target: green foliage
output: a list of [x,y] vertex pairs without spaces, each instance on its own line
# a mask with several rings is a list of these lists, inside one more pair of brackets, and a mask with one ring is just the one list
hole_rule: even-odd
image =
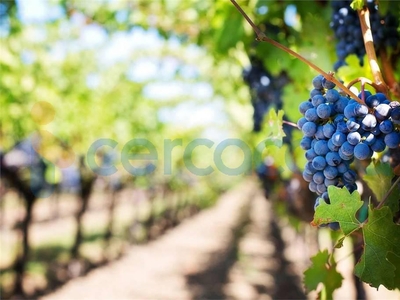
[[322,299],[322,294],[324,294],[324,299],[333,299],[333,294],[334,290],[340,288],[342,284],[343,277],[336,269],[336,263],[332,255],[328,254],[328,250],[324,250],[319,252],[311,258],[312,265],[304,272],[304,282],[305,286],[308,291],[316,290],[321,282],[324,286],[324,291],[319,291],[319,295],[318,299]]
[[268,114],[268,115],[263,124],[263,127],[266,128],[266,132],[264,131],[266,138],[265,144],[268,148],[269,145],[274,145],[278,147],[282,147],[282,139],[286,136],[283,130],[282,123],[283,116],[284,114],[283,110],[279,110],[277,114],[276,111],[271,109]]
[[[385,206],[379,209],[375,209],[370,206],[368,213],[368,218],[364,223],[357,220],[356,215],[363,203],[360,199],[359,193],[355,192],[351,194],[345,188],[341,189],[334,187],[328,188],[331,204],[321,203],[316,210],[313,222],[314,226],[334,222],[339,222],[341,229],[346,237],[355,231],[361,229],[364,239],[364,248],[362,256],[355,268],[355,274],[362,280],[377,288],[382,284],[389,289],[399,288],[398,281],[398,272],[395,267],[400,257],[400,226],[393,223],[393,212],[389,207]],[[340,248],[343,241],[342,237],[337,243]]]
[[[382,163],[378,161],[377,162],[373,162],[368,166],[366,170],[366,174],[363,178],[371,189],[379,201],[382,201],[386,195],[392,184],[391,181],[394,175],[393,170],[388,163]],[[391,209],[394,214],[399,211],[399,203],[398,199],[400,192],[398,185],[395,185],[393,190],[388,197],[386,201],[387,204]]]
[[[400,288],[399,276],[398,269],[398,263],[400,256],[400,226],[393,223],[392,212],[388,207],[383,207],[379,209],[374,209],[370,206],[368,221],[362,227],[364,239],[364,249],[363,254],[355,268],[355,274],[365,282],[377,288],[382,284],[387,288],[391,290],[396,288]],[[388,259],[390,256],[391,260]]]
[[243,18],[237,11],[235,7],[228,2],[220,2],[224,5],[221,8],[223,15],[220,16],[223,23],[215,33],[215,49],[222,53],[226,53],[229,49],[234,47],[238,41],[243,40],[244,34]]
[[356,191],[350,194],[346,188],[340,188],[333,186],[329,186],[328,191],[331,204],[328,204],[323,201],[320,201],[320,205],[317,207],[312,224],[316,226],[327,223],[335,222],[339,222],[341,229],[345,235],[349,235],[360,227],[360,223],[356,217],[356,214],[363,204],[363,201],[361,201],[359,193]]
[[351,4],[350,3],[351,8],[355,10],[359,10],[363,8],[364,4],[364,0],[353,0]]

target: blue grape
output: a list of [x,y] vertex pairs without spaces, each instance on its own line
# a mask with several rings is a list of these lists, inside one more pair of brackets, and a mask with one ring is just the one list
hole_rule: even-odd
[[326,95],[325,95],[327,102],[333,103],[339,100],[340,96],[341,97],[338,91],[334,89],[330,89],[326,91]]
[[384,141],[388,148],[393,149],[397,148],[399,147],[400,139],[400,134],[394,131],[385,136]]
[[362,139],[363,143],[369,146],[370,146],[374,143],[376,139],[374,134],[372,133],[367,132],[362,135]]
[[381,103],[381,101],[377,95],[372,95],[368,97],[367,97],[365,101],[366,105],[371,108],[375,108],[377,106]]
[[339,155],[342,160],[346,161],[350,161],[353,157],[353,155],[348,155],[344,154],[341,148],[340,148],[338,152]]
[[382,120],[386,119],[386,118],[390,117],[390,113],[391,109],[390,105],[386,104],[378,104],[380,105],[376,106],[374,113],[376,118],[381,121]]
[[371,158],[372,154],[372,151],[369,146],[363,143],[360,143],[356,145],[354,149],[354,157],[355,157],[360,160],[365,160]]
[[337,231],[340,230],[340,224],[337,222],[331,222],[333,223],[329,223],[328,226],[331,230]]
[[309,101],[306,101],[302,102],[299,106],[299,110],[302,115],[304,115],[307,110],[311,108],[313,108],[313,106],[311,102]]
[[317,192],[320,194],[322,194],[327,191],[327,189],[324,183],[320,183],[322,184],[317,184]]
[[334,123],[335,125],[341,122],[345,122],[346,121],[345,119],[345,115],[343,114],[339,114],[335,116],[334,119]]
[[347,183],[354,184],[356,180],[357,175],[356,174],[353,170],[349,169],[347,172],[343,173],[342,177],[346,184]]
[[312,108],[308,109],[305,113],[305,117],[308,121],[313,122],[317,121],[318,120],[318,116],[317,113],[316,108]]
[[325,97],[322,95],[316,95],[312,97],[311,102],[314,107],[318,107],[321,104],[325,103],[326,101]]
[[[336,146],[341,146],[346,140],[347,139],[345,134],[341,132],[335,132],[332,136],[331,141],[332,139],[332,143]],[[304,126],[303,127],[304,129]]]
[[313,137],[317,129],[317,125],[315,123],[311,122],[306,122],[302,127],[301,129],[304,135],[308,137]]
[[328,165],[333,166],[337,166],[341,163],[341,159],[338,153],[339,152],[334,152],[332,151],[327,153],[325,159]]
[[349,131],[349,130],[345,121],[340,121],[342,122],[338,122],[336,126],[337,126],[337,131],[343,133],[347,134]]
[[319,104],[317,108],[317,115],[322,119],[328,119],[330,116],[332,112],[332,106],[329,104]]
[[324,170],[323,171],[324,176],[328,179],[332,179],[331,180],[337,177],[338,175],[338,171],[336,167],[332,166],[328,166],[330,165],[326,166]]
[[377,152],[381,152],[385,150],[386,146],[385,142],[383,138],[379,138],[377,139],[376,139],[374,143],[370,146],[372,151]]
[[354,145],[350,144],[347,140],[345,143],[344,142],[340,148],[343,154],[347,155],[348,156],[352,156],[354,153]]
[[356,109],[356,104],[351,103],[349,102],[347,106],[344,109],[344,116],[348,119],[349,119],[356,116],[355,107]]
[[323,127],[324,126],[321,125],[317,126],[317,130],[314,136],[315,136],[316,139],[321,140],[325,139],[325,136],[323,132]]
[[338,185],[339,181],[339,179],[337,178],[331,179],[325,178],[324,183],[327,187],[331,185],[336,186]]
[[315,89],[321,90],[323,87],[322,82],[324,78],[322,75],[316,75],[318,76],[314,77],[312,81],[312,85],[313,85]]
[[322,84],[325,89],[333,89],[336,85],[336,84],[330,81],[329,81],[325,78],[322,79]]
[[334,126],[332,123],[327,123],[323,125],[323,133],[326,138],[331,138],[333,134],[336,130],[335,124]]
[[309,174],[305,172],[304,173],[303,171],[302,176],[305,181],[310,183],[313,179],[313,175]]
[[367,131],[371,131],[372,129],[376,127],[377,123],[376,117],[375,116],[371,114],[367,114],[363,119],[361,123],[361,127],[365,130]]
[[347,142],[350,144],[355,146],[356,145],[361,141],[361,135],[357,132],[350,132],[347,136]]
[[318,156],[313,149],[310,149],[306,151],[305,154],[306,159],[309,161],[313,160],[316,156]]
[[352,117],[347,120],[346,125],[349,131],[352,132],[357,131],[360,127],[362,125],[360,125],[355,117]]
[[354,111],[356,116],[364,116],[368,114],[368,107],[366,105],[362,105],[358,103],[356,104],[355,105]]
[[391,120],[386,119],[388,120],[384,120],[379,124],[379,128],[382,133],[387,134],[391,133],[393,131],[394,127],[394,126]]
[[348,163],[344,162],[341,162],[337,167],[339,174],[343,174],[344,173],[349,169],[349,167]]
[[309,190],[312,192],[317,192],[317,184],[313,181],[312,180],[309,184]]
[[323,95],[323,94],[322,90],[318,89],[313,89],[310,93],[310,97],[312,98],[316,95]]
[[306,171],[311,174],[313,175],[313,174],[317,172],[317,170],[312,166],[312,162],[310,161],[309,161],[306,163],[305,170]]
[[353,191],[357,190],[357,185],[355,184],[345,184],[345,186],[350,193],[355,192]]
[[327,163],[325,159],[325,157],[321,156],[316,156],[312,161],[312,165],[314,168],[315,169],[320,171],[324,169],[326,167]]
[[343,113],[346,106],[347,106],[349,102],[348,98],[341,96],[333,105],[334,110],[338,113]]
[[392,120],[394,124],[400,124],[400,106],[397,106],[393,108],[391,112],[391,120]]
[[304,117],[303,117],[299,119],[297,123],[297,127],[301,130],[303,126],[306,122],[308,122],[306,118]]
[[325,140],[318,140],[315,144],[313,148],[316,154],[320,155],[324,155],[329,152],[329,147],[328,149],[327,141]]
[[312,139],[309,137],[305,136],[305,138],[304,136],[300,142],[300,146],[303,150],[307,150],[311,149],[311,145]]
[[317,184],[321,184],[323,183],[325,178],[322,171],[320,171],[316,172],[313,176],[313,181]]
[[317,197],[315,201],[314,208],[314,212],[320,204],[320,201],[323,201],[323,199],[319,197]]

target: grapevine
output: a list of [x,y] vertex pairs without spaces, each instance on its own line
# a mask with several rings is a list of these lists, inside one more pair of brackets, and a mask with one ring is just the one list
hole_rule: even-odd
[[[386,84],[380,70],[376,52],[385,53],[385,47],[397,47],[398,33],[389,34],[393,28],[397,28],[398,23],[394,22],[390,13],[385,17],[380,16],[374,4],[370,1],[364,6],[350,6],[350,1],[341,1],[333,2],[334,13],[331,28],[335,30],[335,37],[341,39],[336,47],[339,61],[334,64],[335,70],[344,65],[346,56],[356,53],[362,65],[364,55],[367,55],[374,81],[364,78],[354,79],[346,86],[330,72],[325,72],[299,54],[266,36],[247,15],[235,0],[230,0],[244,17],[256,33],[258,41],[269,43],[299,59],[319,73],[312,81],[313,88],[310,92],[310,97],[299,105],[299,110],[302,116],[296,124],[303,135],[299,145],[305,152],[306,163],[302,176],[309,184],[309,190],[317,194],[314,218],[312,226],[327,226],[342,233],[343,238],[339,239],[336,246],[341,247],[344,238],[356,232],[361,232],[363,237],[363,250],[355,267],[355,275],[365,282],[376,288],[382,285],[389,289],[400,288],[395,271],[400,255],[399,241],[400,228],[394,221],[399,213],[399,178],[393,174],[394,165],[390,166],[382,160],[384,151],[392,155],[400,148],[400,103],[390,98]],[[357,180],[360,172],[365,174],[364,178],[380,203],[376,205],[369,204],[367,213],[361,218],[360,210],[364,202],[357,191],[359,187]],[[341,281],[334,268],[321,271],[317,271],[311,267],[305,274],[305,286],[311,289],[317,288],[309,281],[311,277],[331,272]],[[335,263],[331,255],[320,253],[315,257],[315,264],[322,258],[326,264],[334,267]],[[372,274],[377,253],[385,258],[386,275],[383,266]],[[324,297],[331,298],[333,291],[341,285],[330,286],[329,282],[324,281]],[[361,82],[361,91],[356,95],[350,88],[355,82]],[[373,182],[372,175],[380,176],[384,185],[380,186]],[[375,92],[364,89],[366,83],[374,88]]]

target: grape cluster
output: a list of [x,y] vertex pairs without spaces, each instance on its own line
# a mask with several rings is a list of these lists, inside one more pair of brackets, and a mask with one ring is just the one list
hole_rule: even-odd
[[305,156],[307,160],[303,173],[303,177],[309,184],[309,189],[318,194],[315,205],[315,209],[322,200],[330,204],[327,187],[331,185],[339,187],[345,187],[351,192],[357,189],[356,180],[356,174],[350,166],[354,159],[363,160],[370,159],[374,152],[382,152],[387,147],[393,149],[399,147],[400,141],[399,127],[400,123],[400,104],[396,101],[390,102],[385,95],[380,93],[372,94],[366,90],[359,98],[365,99],[365,105],[348,98],[335,89],[335,84],[327,80],[320,74],[312,80],[313,88],[310,94],[310,99],[301,103],[299,109],[302,115],[297,124],[303,135],[300,145],[305,152]]
[[287,83],[287,77],[282,75],[277,77],[275,77],[266,70],[261,60],[251,56],[251,65],[243,70],[243,79],[249,87],[250,89],[254,111],[253,118],[254,125],[253,130],[257,132],[261,130],[261,128],[264,116],[271,106],[275,106],[276,109],[282,109],[282,86]]
[[[345,58],[351,54],[356,54],[359,60],[361,66],[363,63],[363,58],[365,54],[365,48],[360,23],[357,12],[350,7],[351,0],[345,1],[332,1],[333,14],[331,20],[330,27],[334,30],[336,39],[338,40],[336,47],[336,52],[338,59],[333,68],[336,70],[345,64]],[[396,48],[400,40],[400,35],[397,29],[399,25],[399,22],[397,18],[389,12],[386,16],[381,17],[374,2],[370,0],[366,2],[370,13],[370,21],[375,49],[377,51],[382,47],[391,47]]]

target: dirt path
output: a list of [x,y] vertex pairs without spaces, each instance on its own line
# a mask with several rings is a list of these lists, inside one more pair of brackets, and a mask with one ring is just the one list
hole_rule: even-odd
[[[256,182],[249,180],[221,197],[217,205],[187,220],[158,239],[145,245],[132,246],[121,259],[94,270],[85,276],[70,281],[58,290],[41,298],[45,300],[69,299],[97,299],[143,299],[174,300],[197,299],[267,300],[272,299],[316,299],[316,293],[305,294],[301,283],[302,273],[309,264],[309,257],[315,253],[317,245],[316,231],[309,226],[305,226],[305,233],[299,234],[287,223],[275,215],[270,202],[265,199]],[[354,286],[351,280],[335,293],[335,299],[355,299]],[[398,294],[380,290],[379,295],[366,288],[368,299],[399,299]],[[342,260],[340,268],[344,275],[351,276],[352,260]]]
[[[126,255],[118,261],[90,272],[87,276],[70,281],[57,291],[42,298],[43,299],[190,299],[196,296],[208,298],[222,295],[223,279],[227,274],[230,267],[236,259],[235,242],[240,235],[239,231],[248,217],[248,209],[257,189],[256,184],[251,181],[246,181],[236,189],[222,196],[216,206],[203,212],[178,226],[157,240],[143,246],[132,246]],[[209,281],[213,286],[212,290],[202,288],[209,285],[203,281]],[[203,274],[213,274],[207,277]]]

